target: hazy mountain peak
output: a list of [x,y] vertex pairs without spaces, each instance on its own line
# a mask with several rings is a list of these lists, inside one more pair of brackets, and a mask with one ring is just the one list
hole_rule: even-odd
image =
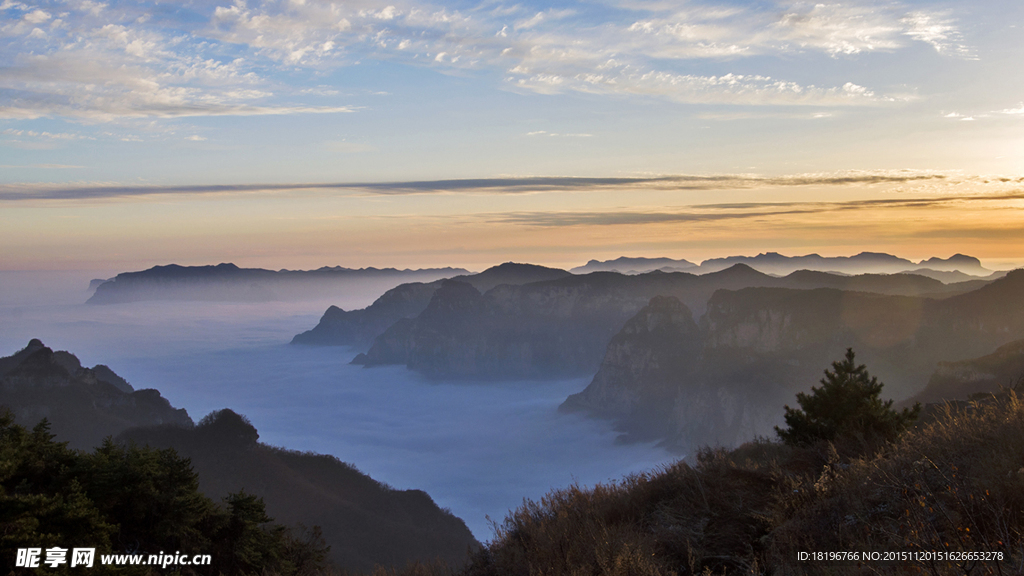
[[504,272],[542,271],[561,271],[560,269],[552,268],[540,265],[525,263],[520,263],[509,261],[489,268],[479,274],[480,275],[491,273]]

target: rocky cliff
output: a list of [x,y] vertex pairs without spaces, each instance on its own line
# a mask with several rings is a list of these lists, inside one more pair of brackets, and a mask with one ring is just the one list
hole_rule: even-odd
[[[386,292],[368,307],[364,309],[345,311],[335,306],[329,307],[316,327],[293,337],[292,344],[323,345],[347,345],[362,349],[368,348],[373,339],[401,320],[414,317],[424,310],[441,284],[439,280],[428,283],[409,283],[400,285]],[[478,274],[456,276],[452,279],[468,284],[480,291],[487,291],[499,285],[515,285],[567,277],[571,274],[563,270],[510,262],[490,268]]]
[[[924,277],[908,275],[849,277],[820,273],[797,273],[777,279],[740,264],[719,272],[703,275],[655,272],[632,276],[603,272],[518,285],[499,285],[486,292],[454,288],[434,293],[421,314],[398,321],[376,338],[367,353],[355,361],[368,365],[401,364],[436,377],[525,378],[592,375],[600,365],[609,341],[653,296],[672,296],[696,315],[704,315],[711,295],[722,289],[737,290],[749,287],[815,288],[821,286],[871,289],[881,294],[940,294],[947,298],[961,289]],[[793,304],[798,309],[802,301],[798,297]],[[750,337],[738,332],[736,337]]]
[[1008,389],[1016,389],[1018,393],[1024,392],[1024,340],[1017,340],[999,347],[995,352],[981,357],[953,362],[939,362],[925,389],[904,403],[909,406],[918,401],[924,404],[941,402],[947,399],[965,399],[978,394],[997,394]]
[[[592,415],[614,419],[621,430],[636,436],[653,430],[668,443],[684,451],[702,444],[735,444],[757,435],[772,435],[772,426],[781,423],[784,404],[792,404],[796,391],[806,391],[820,379],[822,372],[850,346],[886,386],[885,395],[901,400],[924,388],[937,364],[940,368],[929,387],[937,394],[955,387],[941,378],[966,378],[997,362],[995,358],[962,365],[939,362],[969,358],[1024,336],[1024,271],[1016,271],[976,291],[942,299],[874,294],[830,289],[799,290],[776,288],[755,288],[716,291],[696,327],[680,302],[656,298],[625,325],[609,344],[599,370],[586,390],[565,400],[563,410],[581,410]],[[1013,344],[997,353],[1002,371],[1017,362]],[[952,397],[964,396],[959,388]]]
[[672,431],[667,426],[677,391],[693,381],[700,363],[701,335],[689,309],[673,297],[658,296],[654,298],[612,338],[596,376],[585,390],[568,398],[559,409],[568,412],[580,411],[629,423],[629,430],[635,437],[664,437]]

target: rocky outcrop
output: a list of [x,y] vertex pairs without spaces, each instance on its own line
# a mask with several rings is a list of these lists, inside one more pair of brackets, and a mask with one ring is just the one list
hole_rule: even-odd
[[483,294],[467,283],[448,281],[436,292],[426,309],[414,319],[399,322],[376,339],[366,355],[366,365],[403,364],[428,376],[450,378],[508,379],[565,377],[594,372],[600,361],[603,348],[626,319],[642,307],[647,300],[604,285],[626,277],[590,275],[583,283],[576,278],[517,286],[501,285]]
[[134,426],[165,424],[188,427],[193,424],[185,410],[175,408],[155,390],[133,390],[129,384],[106,367],[84,368],[73,354],[61,351],[55,352],[34,338],[24,349],[9,357],[0,359],[0,404],[11,410],[20,424],[32,426],[45,417],[51,422],[51,430],[59,440],[68,441],[71,447],[87,449],[97,445],[106,437]]

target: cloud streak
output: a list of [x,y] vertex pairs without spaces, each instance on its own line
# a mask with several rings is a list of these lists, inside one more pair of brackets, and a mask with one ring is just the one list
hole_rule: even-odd
[[819,174],[771,177],[735,175],[678,175],[624,178],[540,177],[466,179],[371,183],[307,183],[161,186],[95,185],[73,186],[39,185],[0,185],[0,201],[49,200],[85,200],[172,195],[192,195],[300,191],[329,191],[359,194],[396,195],[429,194],[522,194],[546,192],[622,189],[671,190],[688,191],[822,185],[832,186],[885,184],[921,181],[941,181],[947,178],[942,174],[894,171],[892,172]]
[[687,207],[687,210],[674,211],[564,212],[522,212],[503,214],[492,218],[490,222],[541,227],[601,226],[691,223],[759,219],[787,216],[845,212],[883,208],[888,209],[909,209],[950,208],[969,204],[1015,200],[1024,200],[1024,191],[1015,193],[969,196],[944,196],[921,198],[872,199],[842,202],[777,202],[722,204],[710,204]]

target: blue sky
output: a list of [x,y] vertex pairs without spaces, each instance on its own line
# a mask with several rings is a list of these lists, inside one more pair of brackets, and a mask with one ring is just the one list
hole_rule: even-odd
[[[516,213],[678,211],[708,200],[708,195],[643,188],[538,190],[511,198],[467,189],[435,191],[430,199],[381,195],[338,189],[301,192],[302,185],[543,176],[613,178],[670,175],[725,175],[761,178],[726,195],[739,201],[787,201],[795,196],[842,202],[893,193],[872,180],[823,185],[837,175],[939,174],[946,187],[916,190],[922,194],[1006,194],[1007,184],[986,185],[1024,173],[1023,6],[1017,2],[724,2],[601,1],[579,2],[268,1],[236,0],[149,2],[81,0],[2,0],[0,7],[0,201],[15,232],[0,233],[0,246],[27,247],[26,226],[65,231],[37,260],[72,265],[59,248],[89,242],[81,218],[103,221],[110,233],[92,251],[148,230],[190,229],[223,249],[222,255],[161,249],[113,258],[107,266],[234,259],[284,266],[348,263],[337,245],[318,252],[307,233],[266,218],[361,217],[381,222],[371,235],[380,239],[432,234],[425,219],[456,218],[472,208],[477,223],[509,220]],[[532,228],[469,260],[459,256],[467,239],[449,248],[445,264],[480,265],[491,258],[539,258],[539,246],[555,250],[552,263],[614,252],[618,245],[604,233],[575,227],[556,241]],[[755,240],[701,244],[690,230],[657,231],[678,240],[626,246],[619,250],[693,257],[764,248],[812,250],[823,238],[782,232],[775,221]],[[353,264],[418,264],[424,255],[382,249],[351,258]],[[1010,261],[1018,256],[1018,235],[987,233],[988,257]],[[928,253],[926,241],[862,237],[862,245]],[[1019,213],[1017,203],[1003,200],[984,209],[1007,227]],[[211,193],[209,185],[296,185],[291,189]],[[212,201],[228,205],[220,221],[200,225]],[[774,176],[808,176],[820,184],[779,186]],[[259,238],[259,254],[241,249],[245,235]],[[965,235],[950,234],[936,250],[952,249]],[[430,263],[445,259],[445,244],[438,242]],[[855,247],[832,242],[823,249],[847,253]],[[0,266],[22,268],[27,260],[6,259]],[[146,202],[171,202],[159,211]],[[100,189],[77,197],[71,190]]]

